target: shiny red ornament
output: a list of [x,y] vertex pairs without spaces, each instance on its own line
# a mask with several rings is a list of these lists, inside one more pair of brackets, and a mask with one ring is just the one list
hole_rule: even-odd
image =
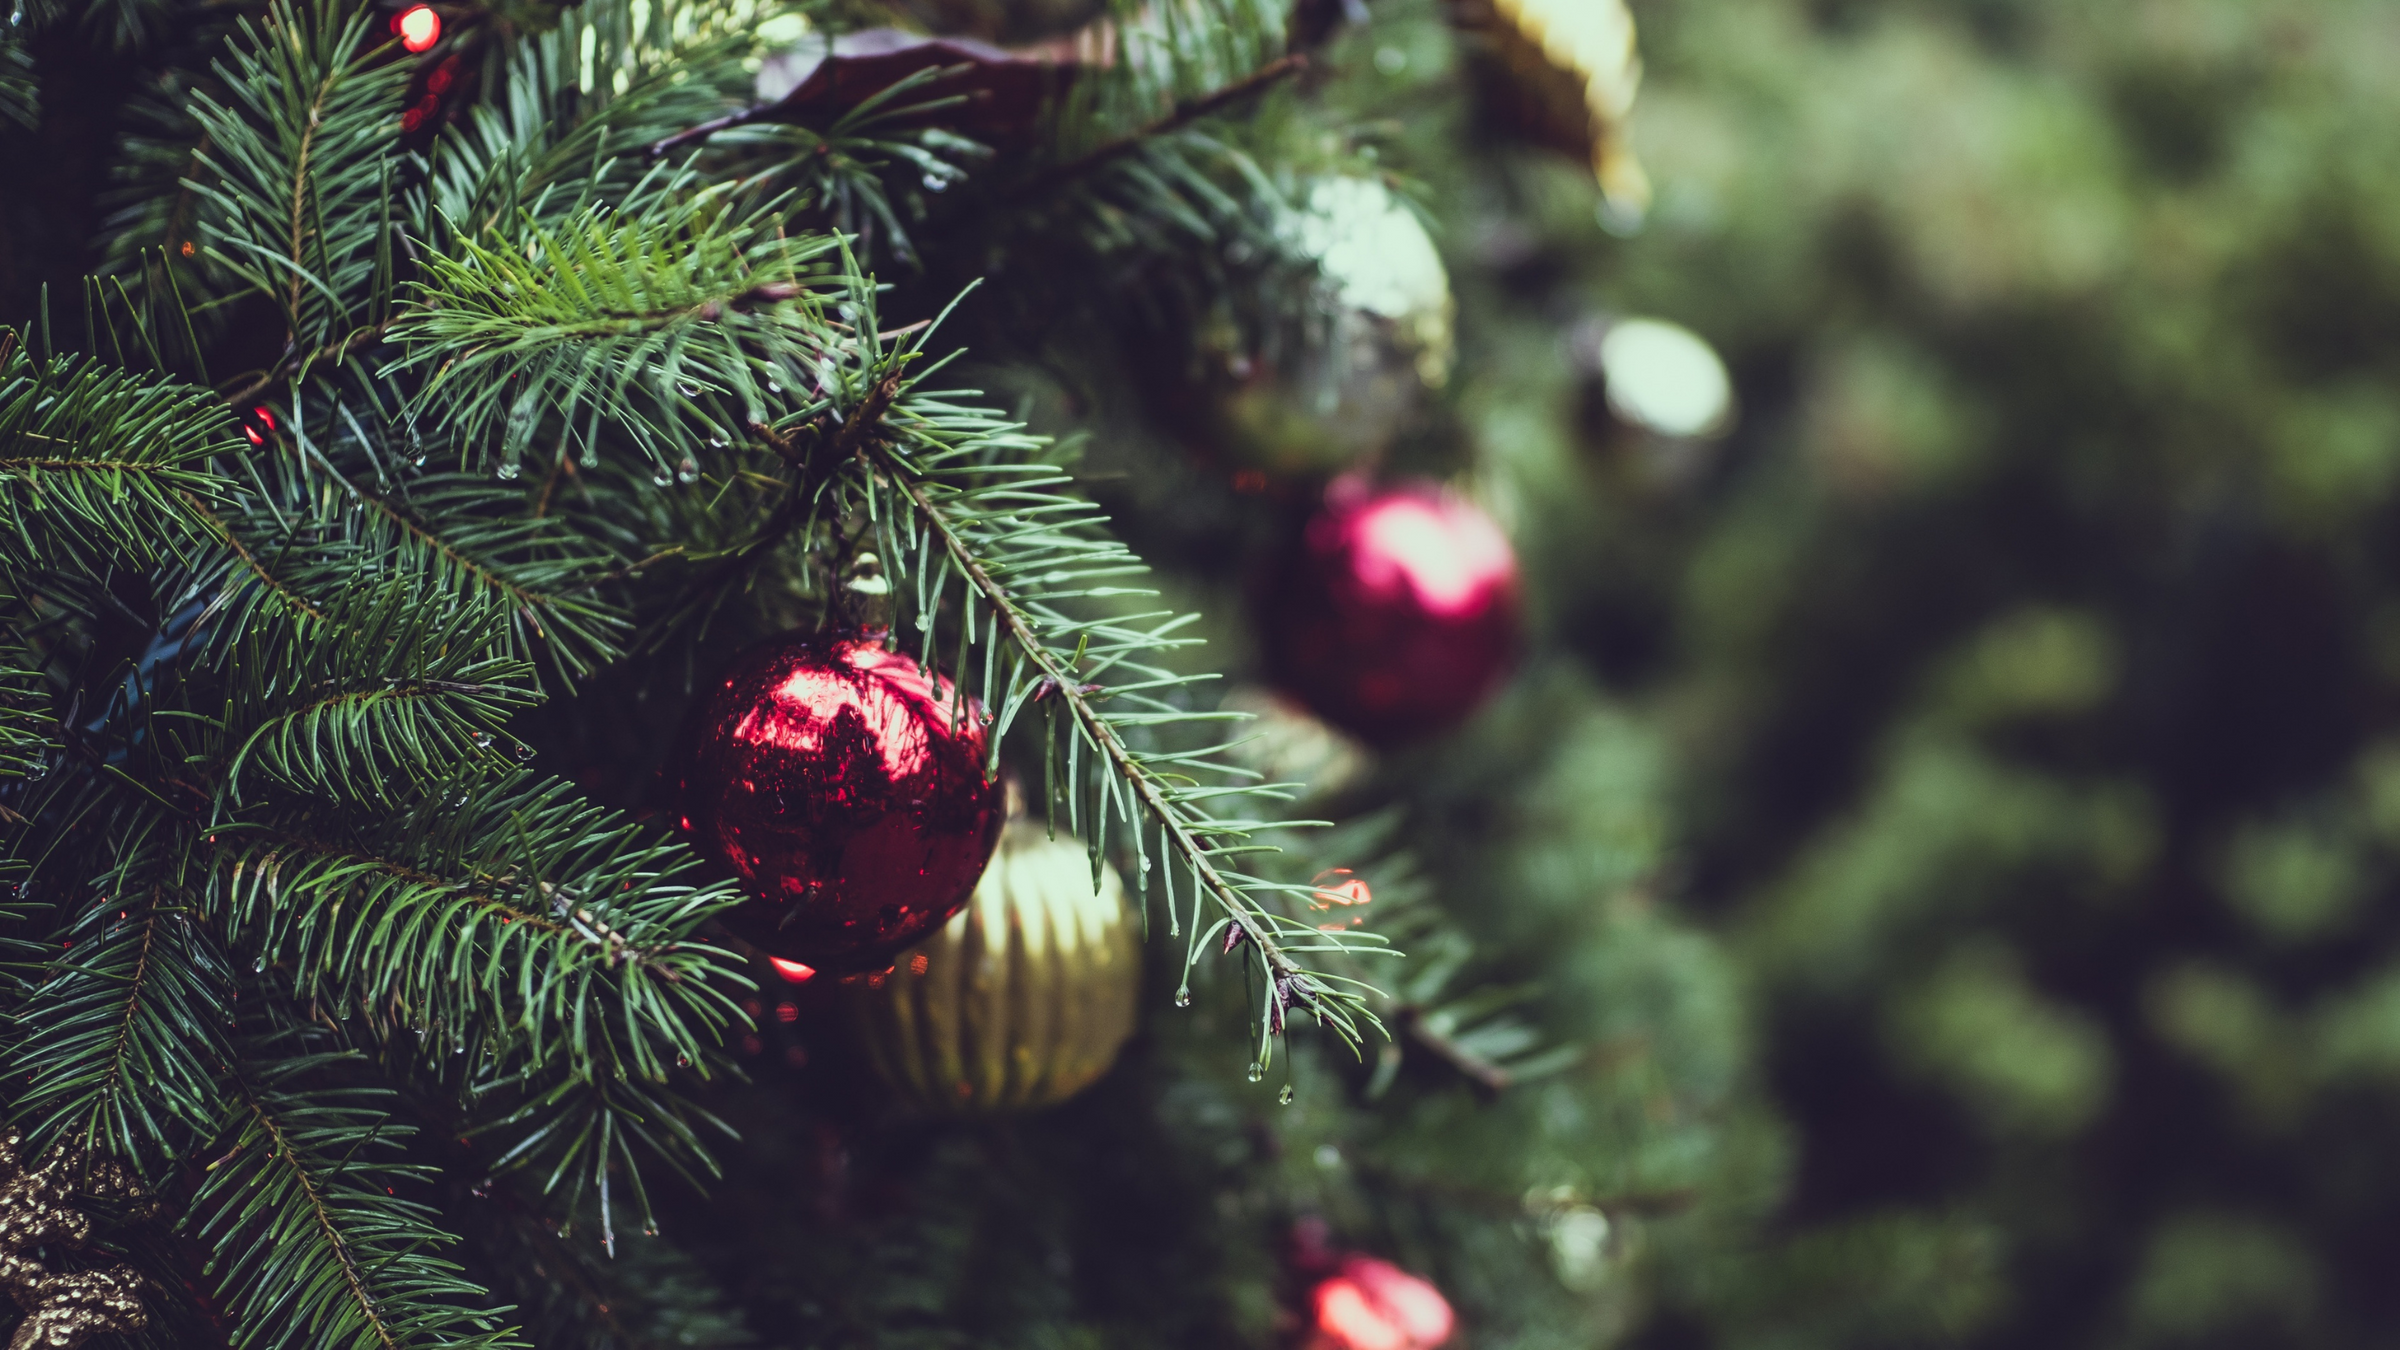
[[412,53],[421,53],[430,49],[440,38],[442,25],[439,14],[428,5],[420,4],[407,8],[392,20],[392,29],[399,35],[404,49]]
[[880,967],[943,923],[966,903],[994,850],[1005,816],[1002,786],[983,777],[986,743],[979,707],[970,701],[954,727],[952,685],[870,638],[796,634],[768,641],[741,654],[694,713],[669,774],[682,828],[695,846],[730,869],[754,898],[723,916],[730,929],[788,968],[838,974]]
[[1307,1342],[1308,1350],[1432,1350],[1448,1341],[1455,1327],[1454,1313],[1436,1286],[1382,1259],[1354,1254],[1341,1259],[1334,1272],[1316,1285],[1310,1295],[1313,1331]]
[[1459,725],[1492,693],[1513,666],[1521,638],[1518,565],[1509,541],[1487,514],[1455,494],[1425,483],[1375,489],[1356,479],[1341,479],[1329,488],[1325,503],[1257,594],[1271,677],[1324,720],[1369,742],[1387,746],[1429,736]]

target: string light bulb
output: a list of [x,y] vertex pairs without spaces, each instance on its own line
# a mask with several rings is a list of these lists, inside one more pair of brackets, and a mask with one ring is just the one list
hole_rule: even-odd
[[441,37],[441,19],[430,5],[418,4],[407,8],[393,20],[393,30],[399,34],[403,48],[412,53],[421,53],[431,48]]

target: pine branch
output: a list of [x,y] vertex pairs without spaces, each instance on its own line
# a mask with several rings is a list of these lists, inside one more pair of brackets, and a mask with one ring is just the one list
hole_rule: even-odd
[[722,1174],[701,1135],[703,1129],[725,1141],[736,1137],[731,1128],[677,1092],[632,1076],[572,1073],[560,1065],[534,1066],[521,1059],[480,1072],[470,1086],[470,1101],[479,1120],[471,1135],[496,1138],[505,1147],[488,1169],[491,1177],[524,1173],[552,1203],[573,1214],[589,1203],[597,1217],[602,1249],[614,1256],[617,1206],[629,1200],[645,1233],[657,1228],[643,1169],[650,1163],[662,1160],[695,1187]]
[[205,147],[196,157],[207,171],[196,187],[213,205],[220,231],[201,241],[204,254],[251,289],[272,299],[284,315],[289,353],[331,348],[348,341],[347,329],[372,321],[390,289],[393,220],[391,144],[407,67],[374,62],[365,40],[367,11],[340,22],[334,0],[320,0],[305,9],[289,0],[275,0],[263,31],[244,19],[228,65],[218,67],[229,104],[202,90],[192,96]]
[[1010,191],[1008,201],[1021,202],[1050,198],[1061,189],[1129,155],[1136,154],[1202,120],[1227,111],[1309,68],[1308,57],[1295,53],[1278,58],[1234,82],[1195,99],[1177,103],[1169,113],[1146,126],[1046,170]]
[[516,236],[459,240],[454,256],[432,256],[414,305],[393,336],[410,349],[394,369],[431,368],[413,409],[419,417],[437,416],[464,446],[496,445],[501,475],[510,476],[537,434],[582,447],[588,463],[596,463],[602,430],[630,437],[667,483],[698,449],[694,425],[728,439],[818,378],[818,365],[833,336],[818,316],[819,262],[837,246],[826,237],[784,239],[768,214],[733,217],[721,192],[710,190],[640,220],[589,210],[556,228],[525,218]]
[[[23,778],[40,770],[55,745],[56,720],[51,708],[50,691],[36,655],[23,644],[22,636],[13,625],[0,624],[0,781]],[[0,577],[0,615],[19,610],[22,600],[8,593],[5,579]]]
[[[151,1175],[188,1146],[196,1133],[210,1128],[221,1106],[217,1078],[232,1057],[222,1032],[230,1017],[231,970],[195,913],[167,890],[159,860],[148,855],[173,845],[141,841],[128,850],[132,854],[68,932],[61,955],[47,963],[11,1014],[4,1072],[21,1083],[12,1108],[30,1137],[43,1147],[60,1140],[124,1160]],[[142,888],[133,895],[122,893],[127,882]]]
[[214,1161],[194,1203],[191,1227],[198,1239],[218,1249],[209,1266],[239,1321],[234,1343],[243,1350],[388,1350],[420,1344],[490,1350],[524,1345],[485,1307],[487,1292],[462,1277],[456,1265],[432,1254],[456,1241],[437,1227],[429,1207],[394,1194],[400,1185],[423,1186],[432,1170],[389,1158],[413,1131],[385,1111],[388,1091],[326,1082],[356,1057],[330,1052],[274,1055],[271,1046],[252,1044],[243,1052]]
[[[1091,504],[1061,491],[1067,477],[1037,460],[1042,443],[971,407],[900,383],[898,396],[848,461],[835,461],[848,501],[836,515],[864,514],[903,596],[912,591],[925,662],[931,664],[949,577],[961,582],[955,664],[960,717],[980,698],[994,755],[1016,718],[1038,700],[1057,710],[1046,733],[1052,798],[1067,807],[1069,827],[1087,835],[1098,868],[1112,819],[1121,825],[1145,887],[1162,892],[1172,934],[1191,924],[1187,967],[1198,959],[1205,905],[1243,935],[1265,978],[1259,1024],[1262,1062],[1295,1006],[1353,1046],[1376,1019],[1365,982],[1307,965],[1304,956],[1382,950],[1380,937],[1361,931],[1329,932],[1268,904],[1271,896],[1297,903],[1310,889],[1242,873],[1232,865],[1241,855],[1271,850],[1251,838],[1267,821],[1218,816],[1213,805],[1249,799],[1263,808],[1283,794],[1215,763],[1209,747],[1172,750],[1134,744],[1173,728],[1227,720],[1181,703],[1196,678],[1148,664],[1148,659],[1191,641],[1175,635],[1190,619],[1173,613],[1077,619],[1060,607],[1148,595],[1115,582],[1145,574],[1146,566],[1109,533]],[[922,331],[887,352],[874,338],[851,346],[837,401],[862,407],[920,353]],[[873,333],[871,289],[861,280],[850,293],[863,333]],[[1173,878],[1185,876],[1191,912],[1178,909]],[[1153,836],[1169,865],[1153,876],[1149,847]],[[1087,783],[1080,758],[1094,757]]]
[[257,374],[224,395],[226,402],[237,408],[243,407],[278,383],[306,373],[328,363],[339,366],[359,350],[382,339],[387,328],[383,323],[372,323],[352,330],[339,338],[311,351],[292,351],[278,364]]
[[196,157],[207,171],[196,187],[216,208],[220,232],[198,242],[207,255],[253,291],[271,299],[284,316],[287,352],[311,352],[347,344],[390,295],[399,104],[409,75],[407,65],[379,61],[367,38],[370,11],[363,6],[343,20],[337,0],[274,0],[262,26],[245,17],[219,73],[223,97],[202,89],[191,100],[206,146]]
[[409,482],[404,493],[377,493],[354,481],[346,485],[363,518],[355,536],[362,549],[399,570],[428,579],[435,593],[452,601],[483,596],[508,614],[510,656],[528,662],[547,652],[571,679],[585,675],[622,655],[614,638],[629,622],[619,610],[593,597],[594,588],[613,574],[615,560],[561,522],[525,515],[523,493],[464,475],[442,475]]
[[235,667],[249,679],[230,696],[218,725],[229,751],[217,776],[217,794],[234,808],[243,804],[245,774],[258,774],[288,788],[378,807],[404,803],[457,775],[461,766],[490,757],[509,714],[538,700],[528,664],[498,655],[508,617],[483,596],[458,596],[449,604],[427,604],[422,583],[403,574],[326,604],[327,623],[301,622],[248,636]]
[[223,407],[200,391],[164,381],[151,381],[71,355],[37,362],[10,333],[0,334],[0,554],[13,554],[19,566],[104,571],[92,553],[148,565],[209,541],[213,533],[194,507],[219,499],[230,487],[208,464],[212,458],[233,452],[232,424]]
[[12,122],[30,131],[37,126],[39,115],[37,93],[30,54],[13,32],[0,36],[0,121]]
[[1028,660],[1044,690],[1052,691],[1074,721],[1071,732],[1093,748],[1136,796],[1143,815],[1160,829],[1167,848],[1190,868],[1197,883],[1252,945],[1272,981],[1269,1014],[1279,1028],[1285,1006],[1301,1006],[1346,1040],[1355,1043],[1364,1004],[1354,993],[1331,988],[1286,951],[1277,920],[1218,866],[1220,841],[1243,836],[1199,815],[1187,793],[1170,787],[1125,741],[1116,721],[1100,713],[1094,696],[1105,691],[1082,682],[1065,659],[1045,645],[1030,616],[976,556],[966,538],[920,482],[909,482],[905,464],[887,458],[883,464],[965,579],[990,606],[1018,652]]
[[217,831],[217,861],[229,934],[289,969],[296,997],[332,1008],[359,1011],[453,1043],[471,1035],[526,1040],[537,1057],[561,1054],[580,1072],[629,1070],[659,1080],[678,1059],[696,1059],[742,1016],[725,989],[744,985],[731,954],[692,939],[695,928],[736,897],[725,887],[694,888],[677,880],[694,865],[686,850],[644,832],[622,816],[579,800],[566,784],[516,775],[460,799],[436,800],[378,827],[311,836],[305,819],[288,826],[235,826]]
[[359,1015],[392,1057],[467,1106],[460,1133],[499,1135],[505,1151],[492,1170],[544,1170],[543,1187],[571,1206],[588,1185],[597,1185],[608,1227],[608,1176],[631,1188],[645,1226],[650,1222],[641,1169],[660,1160],[691,1179],[716,1170],[699,1130],[714,1124],[664,1085],[683,1072],[707,1077],[716,1044],[746,1020],[732,994],[748,985],[733,954],[695,940],[695,929],[736,897],[726,886],[694,888],[679,879],[695,865],[688,851],[578,798],[566,784],[517,776],[460,799],[430,801],[415,813],[370,827],[338,818],[217,830],[218,904],[233,938],[288,974],[294,997],[325,1015]]

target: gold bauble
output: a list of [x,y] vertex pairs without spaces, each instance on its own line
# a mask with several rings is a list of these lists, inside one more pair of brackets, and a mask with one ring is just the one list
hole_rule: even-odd
[[1485,95],[1510,123],[1537,139],[1588,157],[1613,222],[1637,226],[1651,203],[1652,188],[1631,147],[1628,126],[1642,72],[1631,13],[1624,0],[1449,0],[1454,22],[1485,39]]
[[1202,325],[1197,335],[1199,388],[1206,405],[1189,425],[1211,454],[1237,467],[1287,475],[1330,475],[1380,455],[1419,414],[1426,392],[1445,384],[1455,357],[1454,302],[1447,272],[1432,238],[1411,206],[1378,179],[1332,175],[1307,183],[1279,227],[1291,256],[1315,264],[1314,312],[1306,341],[1280,342],[1277,356],[1256,351],[1233,333]]
[[953,1114],[1035,1109],[1066,1100],[1106,1073],[1135,1026],[1140,974],[1140,941],[1125,887],[1113,869],[1103,867],[1097,889],[1086,846],[1063,834],[1052,840],[1041,821],[1020,817],[1012,820],[967,906],[942,929],[903,956],[883,978],[846,984],[851,1015],[877,1072],[896,1092],[928,1111]]

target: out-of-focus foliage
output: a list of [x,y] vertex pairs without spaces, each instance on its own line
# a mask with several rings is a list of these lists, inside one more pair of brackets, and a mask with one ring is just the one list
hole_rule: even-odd
[[[1527,157],[1457,175],[1451,246],[1492,266],[1465,275],[1463,402],[1531,541],[1555,630],[1671,739],[1687,896],[1718,916],[1747,976],[1765,1080],[1781,1118],[1653,1248],[1656,1303],[1639,1345],[2372,1345],[2400,1313],[2388,1267],[2400,1205],[2400,727],[2400,81],[2400,12],[2379,2],[2078,4],[2067,0],[1681,0],[1637,6],[1648,72],[1635,137],[1659,190],[1646,232],[1610,249],[1590,242],[1595,193],[1565,168]],[[1596,398],[1541,368],[1575,324],[1601,313],[1659,314],[1697,327],[1726,351],[1745,399],[1742,429],[1702,465],[1672,473],[1599,425]]]

